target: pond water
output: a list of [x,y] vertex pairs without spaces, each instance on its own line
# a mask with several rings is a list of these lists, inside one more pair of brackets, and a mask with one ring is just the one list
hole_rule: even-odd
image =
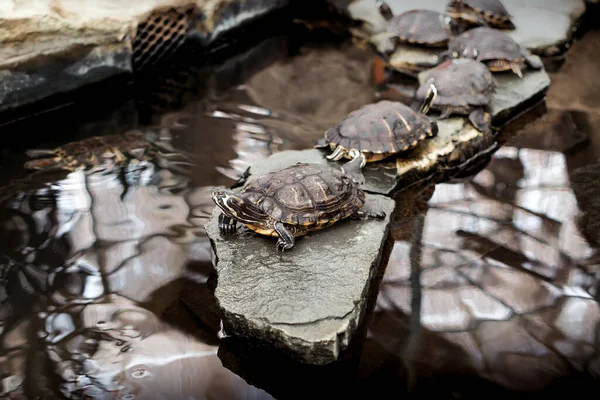
[[[280,150],[310,148],[325,130],[357,107],[384,98],[401,97],[392,86],[377,86],[373,55],[347,42],[330,45],[319,42],[293,43],[284,35],[264,40],[223,63],[184,68],[174,61],[171,72],[139,85],[136,97],[124,100],[111,110],[90,116],[68,109],[2,129],[7,134],[44,129],[37,149],[97,135],[119,134],[132,129],[156,133],[192,162],[177,162],[166,155],[162,166],[146,160],[91,174],[64,171],[33,173],[22,170],[24,145],[3,154],[1,175],[0,288],[2,394],[8,398],[104,398],[259,399],[295,397],[304,382],[316,396],[320,390],[300,372],[290,377],[272,363],[241,354],[235,344],[218,350],[223,341],[214,291],[214,256],[203,228],[214,207],[209,195],[212,185],[233,185],[250,165]],[[506,389],[530,391],[593,386],[600,373],[599,241],[600,183],[600,80],[595,78],[600,52],[600,31],[590,31],[573,46],[561,71],[553,74],[545,112],[524,127],[505,134],[489,165],[476,175],[437,185],[422,185],[400,193],[392,232],[394,244],[373,312],[367,316],[366,336],[354,359],[336,375],[347,387],[367,395],[422,393],[458,398]]]

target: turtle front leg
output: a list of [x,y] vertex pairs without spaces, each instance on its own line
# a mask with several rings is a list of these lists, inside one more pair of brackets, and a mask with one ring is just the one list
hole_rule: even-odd
[[366,159],[364,155],[360,152],[354,149],[352,152],[353,159],[342,166],[342,171],[352,179],[356,184],[361,185],[365,185],[365,178],[361,170],[366,164]]
[[331,154],[326,156],[327,159],[330,160],[337,161],[343,158],[346,154],[346,149],[345,149],[340,146],[339,146],[335,148],[335,149]]
[[218,218],[218,227],[221,234],[228,235],[235,233],[237,229],[236,222],[235,220],[223,214],[220,214]]
[[520,78],[523,78],[523,75],[520,67],[518,63],[510,63],[510,67],[513,72]]
[[277,233],[279,238],[276,245],[277,249],[282,251],[289,250],[293,247],[295,243],[295,239],[293,233],[281,222],[279,221],[274,223],[274,228]]

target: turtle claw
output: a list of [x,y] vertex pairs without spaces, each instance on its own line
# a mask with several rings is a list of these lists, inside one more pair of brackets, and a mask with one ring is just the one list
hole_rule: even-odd
[[280,238],[277,242],[276,246],[278,251],[284,252],[287,250],[289,250],[294,246],[287,243],[282,240]]

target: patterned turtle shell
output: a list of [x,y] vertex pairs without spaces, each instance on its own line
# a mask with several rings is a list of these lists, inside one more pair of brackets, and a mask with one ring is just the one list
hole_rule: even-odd
[[472,22],[480,24],[486,24],[492,27],[503,29],[515,30],[515,25],[511,20],[511,16],[502,3],[498,0],[451,0],[447,9],[449,15],[455,18],[465,19]]
[[161,140],[155,132],[144,132],[135,130],[119,134],[90,137],[82,140],[69,143],[53,149],[39,149],[29,150],[25,153],[30,157],[46,157],[32,160],[25,163],[25,168],[39,170],[63,169],[71,171],[92,168],[107,163],[119,164],[127,161],[127,156],[139,159],[149,159],[158,154],[160,150],[174,151],[172,147],[165,141]]
[[442,60],[448,54],[455,58],[471,58],[486,64],[491,71],[499,71],[512,70],[520,76],[522,76],[519,66],[520,63],[524,63],[534,69],[541,69],[542,65],[531,57],[527,50],[523,49],[515,40],[504,32],[496,29],[485,27],[478,27],[467,31],[452,39],[448,43],[448,50],[439,56]]
[[248,184],[244,189],[242,193],[247,200],[254,204],[259,205],[261,211],[276,221],[280,221],[286,224],[299,226],[308,230],[315,230],[324,228],[353,215],[365,205],[365,193],[348,176],[338,169],[326,164],[315,164],[299,163],[286,168],[266,174]]
[[422,141],[435,136],[439,130],[435,121],[424,115],[413,110],[402,103],[387,100],[383,100],[376,103],[365,105],[346,116],[338,125],[326,131],[325,138],[334,152],[348,159],[354,158],[352,153],[357,151],[363,154],[368,162],[381,160],[391,155],[407,151],[415,147]]
[[403,13],[393,17],[388,24],[388,30],[399,38],[400,42],[425,46],[430,47],[446,47],[448,41],[451,37],[451,19],[449,15],[431,10],[419,9],[415,9]]
[[418,89],[415,95],[416,104],[421,104],[425,99],[431,84],[435,85],[437,92],[435,99],[432,103],[431,108],[441,111],[448,107],[461,110],[468,114],[473,107],[485,106],[489,104],[498,84],[489,70],[483,63],[470,59],[456,59],[447,61],[424,73],[423,82]]

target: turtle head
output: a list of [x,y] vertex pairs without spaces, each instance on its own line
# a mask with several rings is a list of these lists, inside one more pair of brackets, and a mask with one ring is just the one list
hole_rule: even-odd
[[394,16],[392,11],[388,4],[385,1],[381,0],[376,0],[376,5],[378,9],[379,12],[386,21],[390,21]]
[[431,107],[437,96],[437,89],[435,85],[431,79],[426,84],[427,90],[424,97],[423,102],[419,111],[420,113],[425,114],[429,111]]
[[241,222],[261,226],[265,221],[265,216],[256,205],[251,202],[242,194],[236,193],[228,189],[222,188],[214,188],[211,192],[211,197],[214,202],[226,216]]

